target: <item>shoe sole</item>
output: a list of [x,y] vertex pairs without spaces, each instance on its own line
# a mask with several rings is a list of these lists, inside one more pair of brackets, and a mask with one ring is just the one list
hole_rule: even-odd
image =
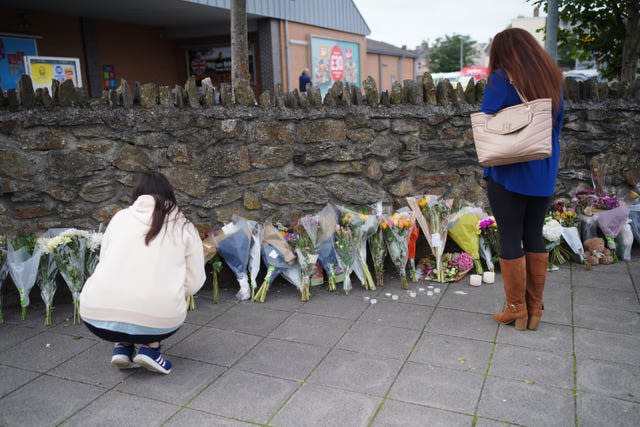
[[134,359],[134,362],[140,366],[152,372],[160,373],[165,374],[169,374],[171,370],[167,370],[163,368],[156,362],[151,358],[145,355],[137,354]]
[[111,364],[119,369],[129,369],[138,368],[139,366],[131,361],[128,356],[124,355],[114,355],[111,360]]

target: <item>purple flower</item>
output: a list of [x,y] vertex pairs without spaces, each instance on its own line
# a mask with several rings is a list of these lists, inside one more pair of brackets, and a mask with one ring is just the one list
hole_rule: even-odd
[[468,270],[472,268],[474,264],[473,259],[468,253],[464,252],[462,252],[457,255],[453,260],[458,269],[462,271]]

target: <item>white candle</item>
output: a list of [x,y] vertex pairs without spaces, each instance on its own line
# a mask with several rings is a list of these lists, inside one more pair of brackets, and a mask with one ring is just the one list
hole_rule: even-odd
[[377,303],[377,299],[370,299],[370,304],[375,304]]
[[392,295],[392,300],[398,300],[399,296],[398,298],[398,295]]
[[440,288],[434,288],[433,292],[437,293],[435,294],[440,293]]
[[427,290],[427,295],[429,296],[433,296],[434,292],[430,290],[428,292]]
[[473,274],[471,275],[470,276],[470,280],[469,284],[472,286],[480,286],[482,283],[482,277],[481,275]]
[[487,283],[491,284],[495,282],[495,273],[491,271],[487,271],[483,273],[483,280],[486,284]]

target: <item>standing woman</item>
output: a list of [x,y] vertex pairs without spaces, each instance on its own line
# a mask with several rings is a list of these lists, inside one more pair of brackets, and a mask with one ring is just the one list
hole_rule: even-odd
[[[106,341],[115,342],[111,363],[120,369],[133,368],[141,366],[151,371],[167,374],[171,371],[171,362],[162,356],[160,342],[177,331],[186,318],[185,296],[194,295],[202,286],[205,280],[203,246],[195,226],[185,218],[177,205],[174,191],[167,179],[158,172],[147,172],[139,175],[132,194],[132,205],[118,212],[111,220],[103,236],[99,262],[94,272],[86,282],[80,296],[80,316],[90,331]],[[142,344],[137,355],[134,344]]]
[[559,164],[560,148],[558,140],[563,120],[562,73],[552,59],[529,32],[512,27],[497,34],[491,44],[489,64],[490,73],[480,111],[492,114],[506,107],[522,103],[515,88],[519,90],[527,100],[551,97],[553,109],[552,154],[549,158],[501,166],[485,167],[483,176],[487,183],[488,198],[500,232],[500,266],[503,278],[506,303],[504,311],[495,313],[493,317],[499,323],[508,324],[514,321],[516,329],[537,329],[543,310],[543,294],[547,270],[548,256],[542,233],[543,224],[551,197],[554,193]]

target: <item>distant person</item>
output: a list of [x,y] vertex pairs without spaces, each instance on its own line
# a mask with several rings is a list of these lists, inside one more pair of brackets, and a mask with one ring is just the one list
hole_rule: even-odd
[[[80,316],[89,330],[100,338],[115,343],[110,363],[121,369],[143,367],[150,371],[167,374],[171,371],[171,362],[162,356],[160,342],[175,333],[184,322],[187,308],[185,298],[196,293],[203,286],[205,279],[203,245],[195,226],[183,215],[176,202],[174,191],[167,179],[160,172],[141,173],[133,190],[131,206],[118,212],[111,220],[103,235],[99,262],[93,274],[88,278],[80,295]],[[142,344],[136,355],[135,344]]]
[[542,232],[545,217],[551,197],[554,193],[558,173],[560,152],[559,137],[563,118],[562,73],[555,63],[530,33],[518,28],[511,28],[497,34],[491,44],[489,60],[489,77],[480,111],[491,115],[504,108],[523,103],[515,88],[528,100],[551,98],[553,123],[551,156],[545,159],[485,168],[483,176],[487,183],[488,198],[499,229],[501,253],[499,261],[503,278],[506,303],[504,311],[492,315],[497,322],[505,324],[515,322],[516,329],[537,329],[543,311],[543,294],[547,272],[548,256]]
[[302,71],[301,75],[299,77],[299,91],[302,92],[306,92],[307,90],[307,84],[312,85],[312,83],[310,75],[310,71],[308,68],[304,68]]

